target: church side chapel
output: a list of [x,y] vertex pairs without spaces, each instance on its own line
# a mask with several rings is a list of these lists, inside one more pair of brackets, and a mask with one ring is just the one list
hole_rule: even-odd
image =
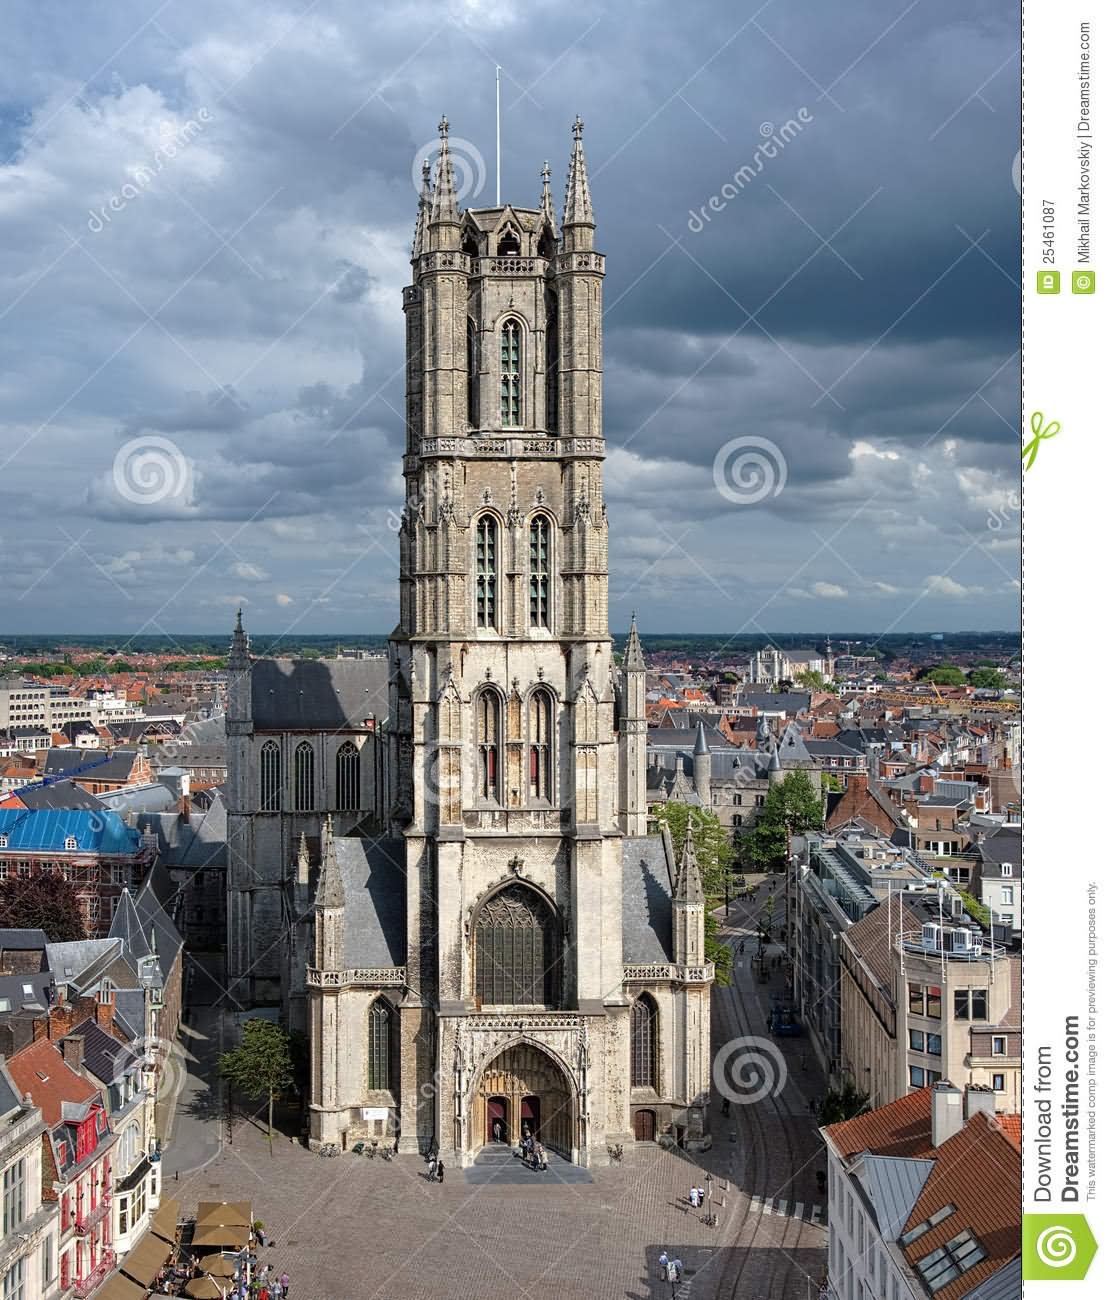
[[412,254],[412,282],[403,291],[406,349],[405,505],[400,528],[400,617],[385,659],[316,662],[254,658],[238,621],[229,666],[229,989],[240,1004],[278,1006],[289,1025],[307,1032],[311,1049],[310,1144],[396,1143],[400,1152],[436,1152],[448,1167],[470,1165],[483,1148],[531,1136],[576,1165],[607,1163],[613,1146],[666,1139],[699,1149],[708,1145],[711,964],[704,959],[704,895],[691,837],[678,846],[649,821],[646,796],[645,663],[634,620],[621,669],[614,668],[608,620],[608,528],[602,478],[602,279],[580,122],[576,120],[562,218],[558,224],[545,163],[539,205],[459,209],[447,122],[441,122],[439,158],[425,166]]

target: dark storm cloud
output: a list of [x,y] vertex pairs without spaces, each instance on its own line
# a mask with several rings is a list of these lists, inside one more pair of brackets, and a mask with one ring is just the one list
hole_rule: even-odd
[[[1014,625],[1016,447],[1018,203],[1010,172],[1017,141],[1017,6],[1004,0],[907,4],[663,3],[515,6],[462,0],[376,9],[348,0],[304,6],[172,0],[157,13],[135,0],[93,13],[55,2],[19,5],[0,58],[6,89],[0,181],[0,363],[7,423],[0,425],[0,489],[19,537],[19,598],[8,602],[10,629],[63,626],[76,607],[99,626],[140,625],[170,598],[175,627],[217,627],[238,598],[260,628],[311,615],[315,626],[385,629],[394,622],[403,396],[401,295],[416,202],[411,180],[447,111],[466,178],[487,171],[477,202],[493,202],[492,63],[503,65],[504,196],[535,204],[542,160],[549,158],[559,207],[572,115],[584,115],[600,247],[606,254],[606,409],[615,625],[635,603],[646,626],[808,626],[894,623],[911,603],[925,626]],[[118,456],[132,439],[168,437],[188,471],[176,494],[136,502],[120,491]],[[770,441],[783,463],[780,490],[751,505],[723,494],[714,463],[734,439]],[[68,502],[67,536],[33,504],[45,495]]]

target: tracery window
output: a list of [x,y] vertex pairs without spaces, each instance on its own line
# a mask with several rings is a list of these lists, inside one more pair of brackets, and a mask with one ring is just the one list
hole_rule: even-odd
[[503,326],[501,332],[501,421],[503,427],[519,427],[521,423],[521,324],[510,318]]
[[483,800],[498,802],[500,798],[501,736],[500,699],[496,691],[487,687],[479,692],[475,702],[478,766],[476,781],[478,797]]
[[529,697],[528,715],[529,767],[529,793],[531,799],[552,802],[552,698],[546,690],[536,689]]
[[468,318],[467,333],[468,360],[467,401],[469,425],[473,428],[479,426],[478,376],[479,364],[479,348],[477,328],[473,319]]
[[510,885],[493,896],[481,908],[475,923],[475,997],[485,1005],[550,1005],[554,1002],[556,949],[555,923],[550,909],[536,892],[522,885]]
[[476,534],[476,621],[479,628],[492,628],[496,626],[497,604],[498,522],[493,515],[483,515],[478,520]]
[[336,810],[341,811],[353,811],[359,809],[360,797],[360,752],[353,742],[347,741],[342,744],[336,754]]
[[297,745],[294,754],[294,808],[298,811],[312,810],[315,806],[315,758],[312,746],[305,740]]
[[652,999],[643,994],[634,1002],[631,1013],[631,1086],[657,1088],[658,1047],[657,1006]]
[[278,744],[272,740],[264,743],[260,752],[260,810],[264,812],[276,812],[280,810],[281,794],[281,756]]
[[372,1005],[370,1011],[369,1038],[369,1089],[374,1090],[387,1090],[391,1088],[393,1016],[389,1004],[379,997]]
[[548,519],[542,515],[536,515],[531,522],[529,536],[529,571],[530,626],[536,628],[550,628],[550,527]]

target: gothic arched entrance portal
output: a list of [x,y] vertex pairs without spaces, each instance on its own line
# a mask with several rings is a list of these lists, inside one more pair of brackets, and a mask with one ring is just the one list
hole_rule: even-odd
[[524,1125],[550,1149],[569,1159],[574,1159],[575,1107],[571,1087],[562,1069],[546,1052],[530,1044],[522,1043],[504,1050],[486,1066],[478,1083],[471,1110],[472,1148],[490,1140],[492,1109],[499,1111],[504,1103],[510,1142],[519,1143]]

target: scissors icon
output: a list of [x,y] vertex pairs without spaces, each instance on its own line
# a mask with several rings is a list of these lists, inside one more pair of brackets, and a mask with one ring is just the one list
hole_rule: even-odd
[[1032,415],[1030,421],[1031,431],[1034,435],[1033,439],[1022,448],[1022,456],[1025,470],[1029,471],[1035,461],[1039,445],[1043,441],[1054,437],[1061,429],[1060,423],[1056,421],[1051,421],[1043,427],[1044,416],[1042,412],[1036,410]]

